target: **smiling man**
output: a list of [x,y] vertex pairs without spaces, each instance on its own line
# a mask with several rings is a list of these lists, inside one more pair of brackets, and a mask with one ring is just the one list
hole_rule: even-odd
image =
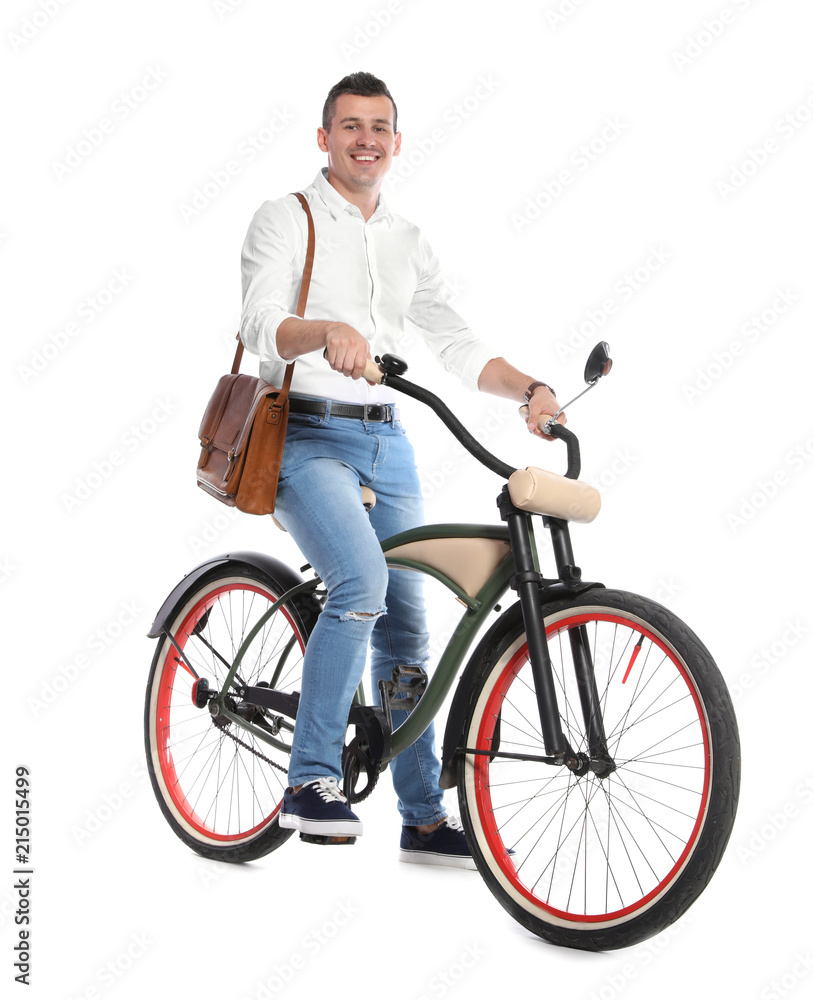
[[[370,645],[373,692],[400,665],[424,667],[429,654],[420,574],[388,571],[379,541],[423,523],[422,497],[412,449],[401,425],[394,391],[361,378],[368,357],[397,351],[407,319],[417,327],[442,366],[469,387],[530,404],[529,431],[538,434],[539,415],[559,408],[550,387],[509,365],[477,337],[445,300],[438,261],[418,228],[389,209],[380,193],[384,178],[401,146],[396,105],[384,83],[368,73],[353,73],[335,85],[328,94],[316,139],[328,162],[304,192],[312,213],[320,252],[315,265],[304,319],[294,315],[307,247],[306,217],[294,195],[263,204],[253,218],[242,250],[243,312],[240,335],[248,350],[260,356],[260,375],[279,386],[287,363],[294,359],[290,413],[275,513],[326,585],[328,597],[306,648],[300,698],[280,825],[314,836],[343,837],[361,834],[361,823],[339,790],[341,755],[350,703],[361,679]],[[446,818],[439,781],[433,727],[390,764],[402,819],[401,860],[474,868],[462,830]],[[361,502],[360,484],[372,486],[377,502],[368,515]],[[400,725],[407,714],[393,711],[393,726]]]

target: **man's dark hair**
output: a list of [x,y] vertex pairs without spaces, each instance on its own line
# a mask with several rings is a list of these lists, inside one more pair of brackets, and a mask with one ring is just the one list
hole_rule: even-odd
[[328,94],[323,110],[322,127],[328,132],[330,128],[335,110],[336,99],[343,94],[367,97],[385,96],[389,98],[393,106],[393,132],[397,132],[397,107],[385,83],[370,73],[364,72],[355,72],[345,77],[332,87]]

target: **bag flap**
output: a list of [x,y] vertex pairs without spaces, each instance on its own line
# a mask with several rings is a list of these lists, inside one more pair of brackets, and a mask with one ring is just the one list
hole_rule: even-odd
[[277,396],[278,390],[272,384],[253,376],[228,374],[220,378],[204,413],[199,430],[199,438],[202,445],[211,444],[216,448],[227,452],[232,449],[239,450],[249,433],[254,412],[263,399],[270,395]]

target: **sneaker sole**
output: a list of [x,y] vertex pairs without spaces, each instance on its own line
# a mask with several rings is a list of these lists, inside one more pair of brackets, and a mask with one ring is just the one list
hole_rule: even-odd
[[279,813],[279,826],[284,829],[291,829],[302,833],[330,837],[334,836],[341,837],[349,836],[354,837],[362,834],[362,823],[358,821],[349,821],[311,820],[295,815]]
[[452,867],[458,869],[476,871],[477,867],[474,858],[426,852],[418,852],[400,849],[400,861],[407,863]]

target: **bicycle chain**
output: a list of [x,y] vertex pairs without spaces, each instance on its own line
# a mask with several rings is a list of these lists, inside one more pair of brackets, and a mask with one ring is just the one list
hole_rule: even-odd
[[271,760],[258,750],[251,746],[228,730],[225,727],[219,726],[222,732],[238,744],[242,746],[253,754],[273,767],[287,775],[288,769]]
[[[271,760],[257,749],[251,746],[224,727],[218,726],[223,733],[228,736],[236,743],[240,745],[262,760],[269,764],[274,768],[287,775],[287,768],[284,767]],[[369,771],[365,770],[368,779],[366,785],[361,793],[354,792],[347,800],[355,803],[363,801],[370,795],[378,781],[378,775],[377,771],[371,778]]]

